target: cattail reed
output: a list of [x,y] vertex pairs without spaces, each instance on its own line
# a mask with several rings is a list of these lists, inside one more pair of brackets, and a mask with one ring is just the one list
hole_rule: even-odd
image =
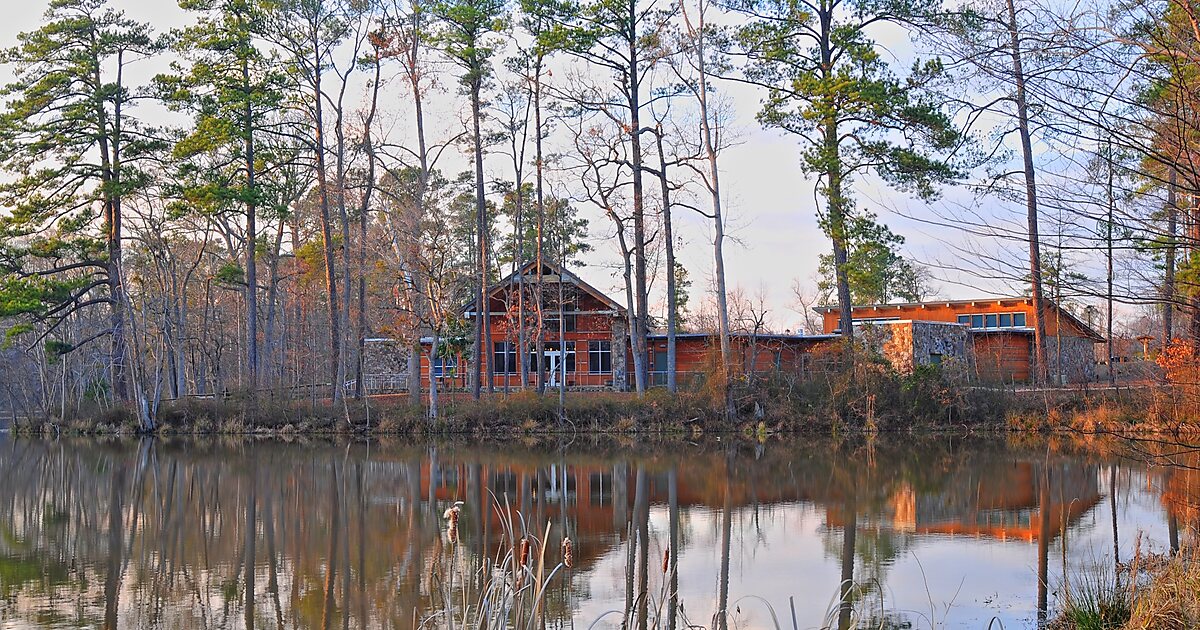
[[667,574],[669,570],[670,562],[670,549],[668,548],[664,550],[662,565],[662,570],[663,574]]
[[460,516],[461,508],[459,504],[455,504],[445,512],[444,516],[448,519],[448,525],[447,536],[450,543],[458,543],[458,525]]
[[520,569],[527,566],[530,549],[529,539],[523,536],[520,541],[519,564]]
[[562,563],[567,568],[573,568],[573,546],[570,537],[565,537],[562,543]]

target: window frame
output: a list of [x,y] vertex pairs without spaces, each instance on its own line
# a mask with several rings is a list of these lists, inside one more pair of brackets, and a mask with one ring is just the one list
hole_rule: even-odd
[[[956,319],[957,323],[968,325],[971,330],[1003,330],[1027,327],[1027,314],[1022,311],[1010,311],[1006,312],[987,312],[963,314],[959,314]],[[1002,323],[1008,318],[1009,324]]]
[[[588,340],[587,344],[588,362],[588,374],[612,374],[612,342],[608,340]],[[608,368],[604,369],[604,356],[607,355]],[[594,360],[597,365],[592,364]],[[596,368],[598,364],[599,369]]]
[[[441,356],[436,355],[432,357],[430,368],[432,376],[436,378],[440,378],[455,377],[458,365],[457,355]],[[446,371],[449,367],[449,372]]]
[[502,375],[510,375],[519,373],[519,364],[517,361],[517,350],[515,342],[507,341],[493,341],[492,360],[493,374]]
[[566,340],[565,342],[555,341],[547,341],[543,342],[543,350],[554,350],[565,351],[564,361],[567,361],[566,371],[568,374],[577,373],[577,365],[576,360],[577,354],[574,340]]

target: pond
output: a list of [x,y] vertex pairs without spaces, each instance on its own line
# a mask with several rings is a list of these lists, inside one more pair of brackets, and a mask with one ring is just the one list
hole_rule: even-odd
[[[1176,444],[934,436],[922,439],[881,436],[875,439],[667,442],[417,443],[407,440],[371,442],[26,439],[0,436],[0,627],[221,628],[369,628],[456,627],[480,598],[484,574],[502,583],[507,550],[520,549],[523,534],[533,551],[525,566],[535,567],[545,538],[543,577],[526,581],[542,584],[540,623],[556,628],[645,627],[664,628],[933,628],[1032,627],[1062,600],[1063,582],[1141,553],[1160,552],[1188,542],[1199,512],[1200,480],[1195,455]],[[534,627],[533,618],[512,613],[522,627]],[[569,536],[571,567],[561,566]]]

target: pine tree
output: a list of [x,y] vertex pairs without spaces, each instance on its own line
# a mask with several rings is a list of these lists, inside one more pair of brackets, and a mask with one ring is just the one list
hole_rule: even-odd
[[[53,0],[39,29],[19,35],[20,45],[3,52],[3,61],[14,70],[15,80],[0,91],[7,103],[0,119],[0,164],[13,177],[0,185],[0,203],[10,212],[0,217],[0,317],[17,316],[25,321],[7,334],[36,329],[39,341],[49,339],[55,353],[64,353],[105,335],[110,338],[110,377],[116,398],[130,401],[127,302],[122,271],[122,202],[147,182],[141,165],[163,147],[142,133],[143,126],[130,112],[136,101],[122,74],[127,64],[158,52],[148,27],[106,6],[105,0]],[[108,310],[109,326],[82,339],[55,339],[64,321],[94,306]]]
[[504,29],[504,3],[500,0],[444,0],[433,4],[432,11],[443,24],[436,38],[445,54],[463,70],[459,81],[469,97],[473,130],[472,139],[473,147],[478,273],[478,283],[475,310],[476,351],[472,355],[472,394],[476,399],[480,396],[481,379],[486,378],[486,390],[492,393],[494,365],[488,360],[486,375],[482,375],[480,368],[483,355],[491,352],[491,333],[487,320],[489,308],[486,294],[489,274],[488,235],[490,228],[484,189],[482,119],[483,91],[493,73],[492,60],[496,44],[494,34]]
[[173,34],[173,47],[184,61],[173,63],[172,72],[154,78],[161,95],[171,108],[192,113],[193,122],[174,146],[174,155],[180,162],[181,196],[191,205],[212,213],[232,212],[239,207],[244,214],[243,260],[242,267],[246,315],[246,384],[252,389],[257,388],[259,375],[258,340],[258,287],[256,257],[258,208],[265,202],[261,175],[264,159],[255,153],[283,98],[281,78],[260,42],[265,10],[254,0],[180,0],[180,7],[197,13],[197,23]]
[[849,248],[855,218],[863,218],[853,199],[854,178],[872,174],[897,188],[927,199],[934,197],[939,184],[954,180],[960,172],[948,158],[963,140],[951,121],[924,88],[942,72],[937,61],[916,64],[904,80],[893,73],[868,31],[884,23],[901,24],[936,9],[936,0],[916,0],[912,2],[875,2],[867,0],[732,0],[729,7],[751,18],[736,30],[737,52],[749,59],[744,78],[769,89],[758,119],[764,126],[778,128],[796,136],[802,141],[801,170],[818,178],[817,189],[825,204],[820,213],[820,225],[831,241],[841,331],[848,343],[852,338]]

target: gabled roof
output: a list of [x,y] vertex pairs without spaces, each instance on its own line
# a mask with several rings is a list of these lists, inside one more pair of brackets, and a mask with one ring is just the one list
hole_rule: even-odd
[[[997,306],[1032,305],[1032,297],[1000,297],[958,300],[933,300],[925,302],[912,302],[904,303],[853,305],[851,312],[872,309],[912,309],[939,306],[951,307],[960,306],[977,306],[987,304],[996,304]],[[1098,342],[1106,341],[1104,337],[1087,324],[1067,310],[1062,308],[1049,298],[1043,298],[1050,309],[1056,310],[1088,337]],[[821,306],[813,309],[820,313],[836,313],[841,311],[837,306]]]
[[[542,271],[544,276],[557,276],[570,283],[575,285],[598,300],[610,309],[625,315],[626,308],[605,294],[576,275],[550,262],[543,262]],[[536,272],[537,264],[535,260],[526,263],[520,268],[489,287],[486,293],[489,299],[499,291],[507,287],[517,285],[517,275],[531,275],[531,272]],[[475,299],[463,305],[460,311],[464,316],[473,315],[475,308]]]

